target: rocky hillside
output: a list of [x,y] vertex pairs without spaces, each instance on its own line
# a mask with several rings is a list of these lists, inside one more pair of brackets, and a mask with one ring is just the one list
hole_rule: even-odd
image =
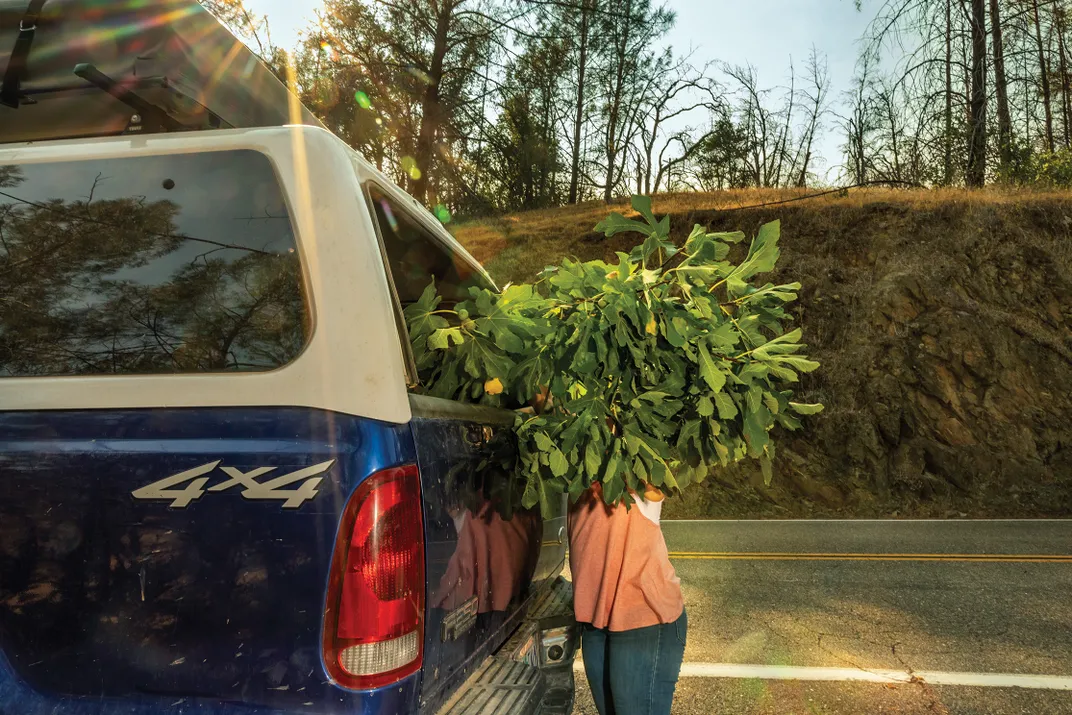
[[[1072,514],[1072,195],[881,191],[743,209],[739,206],[794,198],[786,194],[730,194],[656,197],[656,213],[670,213],[675,234],[681,240],[695,222],[717,230],[742,229],[752,234],[759,225],[776,218],[782,221],[782,260],[774,282],[799,280],[805,285],[796,309],[812,354],[824,367],[803,382],[804,399],[826,403],[827,410],[799,434],[782,434],[774,484],[765,489],[756,466],[747,463],[721,473],[668,507],[669,516],[1052,516]],[[566,254],[585,259],[609,256],[631,244],[629,236],[608,240],[591,230],[608,207],[588,205],[460,225],[455,233],[501,281],[529,279],[539,267]]]

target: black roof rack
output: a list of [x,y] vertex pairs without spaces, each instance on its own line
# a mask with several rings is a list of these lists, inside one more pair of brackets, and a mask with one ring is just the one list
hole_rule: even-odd
[[18,24],[18,34],[0,83],[0,104],[14,108],[18,107],[22,97],[20,90],[22,82],[25,76],[27,59],[36,33],[36,24],[44,5],[47,0],[31,0]]
[[[292,123],[289,92],[274,74],[248,49],[195,0],[111,0],[35,0],[20,8],[0,4],[0,143],[111,135],[238,127],[279,126]],[[297,122],[321,127],[319,121],[302,106]]]

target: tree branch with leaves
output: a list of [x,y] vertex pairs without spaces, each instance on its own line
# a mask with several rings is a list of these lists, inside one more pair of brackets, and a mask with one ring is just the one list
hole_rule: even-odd
[[557,495],[568,493],[573,500],[596,482],[601,482],[606,503],[631,502],[633,495],[650,487],[672,494],[704,479],[710,472],[746,458],[757,459],[769,481],[775,452],[772,428],[799,429],[799,415],[817,414],[823,406],[793,402],[793,384],[820,365],[804,356],[801,329],[792,329],[786,306],[795,300],[801,284],[758,284],[757,277],[774,270],[779,256],[779,223],[763,225],[739,262],[728,260],[744,233],[712,233],[697,225],[682,246],[671,242],[669,217],[656,219],[649,199],[638,195],[631,203],[640,220],[613,213],[595,228],[607,236],[637,232],[643,239],[630,253],[617,253],[618,263],[564,261],[541,272],[534,283],[509,286],[500,292],[471,287],[469,299],[446,309],[433,283],[405,313],[422,390],[437,397],[515,408],[539,398],[553,406],[539,414],[520,414],[515,427],[519,446],[518,474],[524,481],[524,506],[548,509]]

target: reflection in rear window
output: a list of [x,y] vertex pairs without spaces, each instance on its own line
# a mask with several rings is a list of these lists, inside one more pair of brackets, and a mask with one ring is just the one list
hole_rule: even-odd
[[291,361],[304,346],[308,323],[299,262],[290,217],[268,158],[250,150],[184,155],[0,166],[0,377],[21,376],[185,373],[270,370]]

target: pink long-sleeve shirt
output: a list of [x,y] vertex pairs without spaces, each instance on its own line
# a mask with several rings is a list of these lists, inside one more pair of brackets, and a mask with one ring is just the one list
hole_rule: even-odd
[[598,482],[569,509],[570,563],[574,589],[575,617],[577,621],[613,631],[621,631],[674,622],[682,615],[684,604],[679,580],[671,563],[660,526],[636,507],[629,509],[623,505],[609,507],[603,502],[601,488]]

